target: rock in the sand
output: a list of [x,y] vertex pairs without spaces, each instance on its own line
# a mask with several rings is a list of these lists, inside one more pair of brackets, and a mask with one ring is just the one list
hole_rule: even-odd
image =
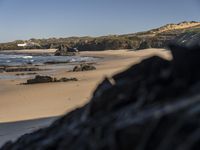
[[[200,148],[200,76],[200,70],[198,67],[200,63],[199,47],[184,48],[178,45],[171,46],[174,57],[172,62],[156,56],[143,60],[142,62],[131,67],[127,70],[103,81],[96,89],[90,102],[84,106],[71,112],[59,119],[50,126],[32,133],[24,135],[14,142],[9,142],[2,147],[1,150],[54,150],[140,150],[199,150]],[[187,60],[186,53],[189,58]]]
[[87,64],[86,63],[78,65],[73,68],[73,72],[85,71],[96,70],[96,67],[94,65],[90,64]]
[[4,71],[7,72],[23,72],[36,71],[40,71],[40,69],[38,68],[32,67],[34,68],[26,67],[5,67]]
[[48,76],[44,76],[36,75],[34,79],[31,79],[27,80],[27,84],[31,84],[42,83],[47,83],[55,81],[54,80],[52,77]]
[[43,83],[58,82],[65,82],[74,81],[78,81],[78,79],[76,78],[69,78],[63,77],[59,79],[48,76],[44,76],[36,75],[34,79],[30,79],[26,81],[28,82],[24,84],[32,84]]
[[59,79],[57,80],[58,79],[54,79],[54,82],[65,82],[74,81],[78,81],[78,79],[76,78],[69,78],[63,77]]
[[63,64],[71,62],[69,61],[50,61],[43,63],[49,65],[56,64]]
[[75,50],[73,51],[71,50],[73,49],[66,45],[61,45],[57,48],[59,49],[55,52],[55,56],[72,56],[76,55],[76,51]]
[[34,73],[30,72],[32,73],[17,73],[16,76],[20,76],[31,75],[36,75],[38,73],[32,72]]
[[6,72],[5,71],[5,70],[7,66],[0,66],[0,73]]

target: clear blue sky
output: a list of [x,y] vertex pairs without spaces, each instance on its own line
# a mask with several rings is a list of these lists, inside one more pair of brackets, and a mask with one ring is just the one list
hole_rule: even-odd
[[96,36],[112,34],[121,34],[147,30],[153,28],[158,27],[167,23],[177,23],[183,21],[200,21],[200,0],[0,0],[0,42],[12,41],[18,39],[42,38],[57,37],[80,36]]

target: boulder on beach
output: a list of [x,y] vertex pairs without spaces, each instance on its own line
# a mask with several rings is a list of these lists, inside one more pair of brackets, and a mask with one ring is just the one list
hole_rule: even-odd
[[96,89],[90,101],[86,105],[71,112],[54,122],[51,126],[23,136],[14,142],[7,142],[0,150],[19,150],[23,149],[30,150],[34,149],[47,150],[51,149],[60,150],[132,150],[200,150],[200,134],[199,130],[200,126],[199,118],[200,114],[200,71],[198,66],[200,65],[200,46],[184,47],[177,45],[170,45],[173,56],[173,60],[166,60],[157,56],[150,57],[122,72],[110,78],[106,78]]
[[85,71],[96,70],[96,67],[94,65],[86,63],[84,63],[79,65],[78,65],[73,68],[73,72]]
[[79,51],[76,49],[74,49],[66,45],[61,45],[57,48],[59,49],[55,52],[55,56],[72,56],[77,55],[75,54]]
[[4,70],[6,72],[26,72],[37,71],[41,71],[41,69],[34,67],[5,67]]
[[48,76],[44,76],[36,75],[34,79],[31,79],[27,80],[27,84],[33,84],[40,83],[44,83],[53,82],[54,79],[52,77]]
[[3,73],[5,71],[4,68],[0,68],[0,73]]
[[32,72],[28,73],[18,73],[14,75],[18,76],[22,76],[31,75],[36,75],[38,73]]
[[54,82],[65,82],[74,81],[78,81],[78,79],[76,78],[69,78],[63,77],[59,79],[54,79]]
[[26,83],[24,84],[33,84],[44,83],[59,82],[65,82],[74,81],[78,81],[78,79],[76,78],[69,78],[63,77],[59,79],[51,77],[52,76],[46,76],[36,75],[34,79],[28,79]]

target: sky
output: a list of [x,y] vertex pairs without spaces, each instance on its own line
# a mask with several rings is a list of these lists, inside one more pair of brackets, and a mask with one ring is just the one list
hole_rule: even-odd
[[148,30],[154,28],[170,23],[176,23],[184,21],[200,21],[200,0],[0,0],[0,42],[6,42],[16,40],[27,40],[31,38],[69,37],[72,36],[100,36],[114,34],[122,34],[131,33]]

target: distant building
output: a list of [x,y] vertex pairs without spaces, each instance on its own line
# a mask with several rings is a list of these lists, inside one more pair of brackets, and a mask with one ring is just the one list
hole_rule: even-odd
[[17,44],[18,47],[28,47],[37,46],[41,46],[39,44],[29,41],[28,42],[21,44]]
[[17,44],[18,47],[23,47],[27,46],[27,43],[23,43],[25,44]]

